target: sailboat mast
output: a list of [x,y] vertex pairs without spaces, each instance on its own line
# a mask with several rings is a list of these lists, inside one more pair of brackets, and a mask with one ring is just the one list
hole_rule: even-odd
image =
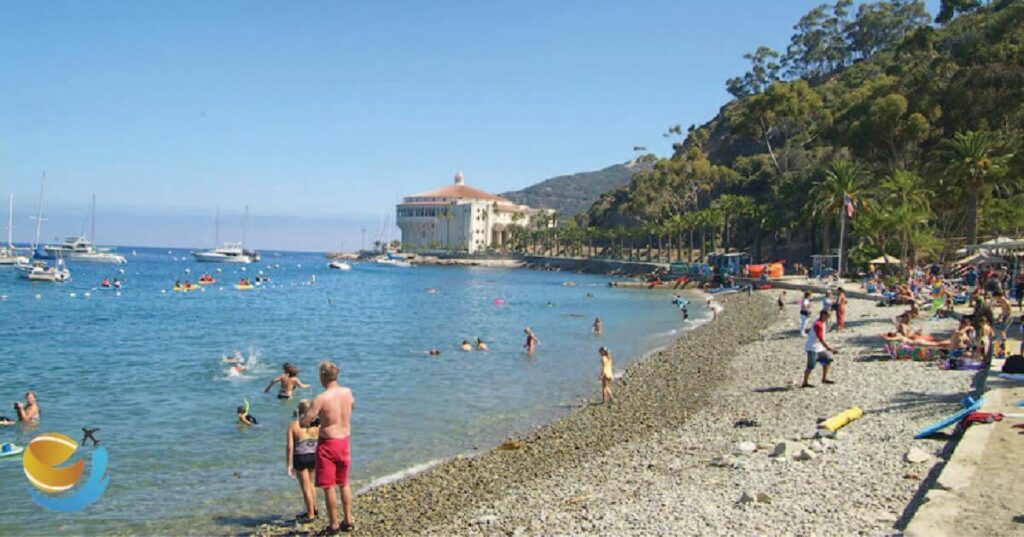
[[91,226],[89,239],[95,243],[96,238],[95,233],[95,218],[96,202],[96,198],[95,194],[92,194],[91,220]]
[[7,228],[7,239],[8,247],[12,249],[14,247],[12,239],[13,237],[13,192],[9,196],[9,205],[8,214],[9,216]]
[[33,250],[37,249],[39,246],[41,231],[42,216],[44,193],[45,181],[46,173],[44,172],[42,176],[40,190],[40,195],[36,219],[36,226],[35,241],[33,245]]
[[219,245],[219,206],[217,206],[215,210],[215,238],[213,247],[218,249]]
[[249,215],[249,207],[246,203],[244,212],[243,225],[242,243],[243,249],[246,242],[247,236],[247,231]]

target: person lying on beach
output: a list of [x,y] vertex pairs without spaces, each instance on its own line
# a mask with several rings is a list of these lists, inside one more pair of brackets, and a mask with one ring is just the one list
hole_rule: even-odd
[[465,352],[471,352],[473,349],[472,345],[466,340],[463,340],[460,346],[460,349]]
[[300,388],[309,388],[310,385],[302,383],[298,377],[299,369],[297,366],[286,362],[282,367],[284,372],[269,383],[263,393],[267,393],[275,383],[280,383],[280,390],[277,396],[278,399],[291,399],[293,390],[297,387]]
[[301,425],[298,418],[304,417],[310,406],[310,401],[302,400],[298,404],[295,414],[296,420],[292,421],[287,430],[286,453],[287,474],[291,477],[297,477],[303,499],[306,512],[301,514],[296,517],[300,523],[313,523],[316,518],[316,492],[313,481],[313,475],[316,465],[316,456],[317,438],[319,434],[319,423],[315,420],[305,427]]
[[25,404],[18,402],[14,402],[14,408],[19,420],[17,421],[26,422],[38,423],[41,416],[40,409],[36,399],[36,395],[32,390],[25,393]]
[[613,378],[613,368],[612,357],[610,353],[604,346],[599,349],[599,354],[602,364],[600,379],[602,383],[603,400],[606,404],[612,401],[612,393],[611,386]]
[[475,342],[477,351],[488,351],[489,349],[488,345],[484,342],[481,338],[477,337]]
[[596,317],[593,326],[593,331],[595,335],[601,335],[603,331],[603,323],[600,317]]
[[540,343],[539,339],[535,335],[530,327],[527,327],[523,330],[526,336],[526,340],[524,346],[529,354],[533,354],[536,348]]
[[236,411],[239,424],[244,425],[254,425],[258,424],[258,420],[253,416],[251,414],[249,410],[249,404],[246,399],[243,406],[239,406]]

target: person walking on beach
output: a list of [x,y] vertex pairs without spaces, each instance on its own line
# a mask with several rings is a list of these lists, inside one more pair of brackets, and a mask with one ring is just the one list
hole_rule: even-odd
[[802,387],[807,388],[814,387],[809,382],[809,376],[818,363],[822,364],[822,384],[835,384],[827,378],[833,358],[830,353],[837,353],[835,349],[826,342],[826,333],[830,312],[826,309],[819,313],[818,320],[814,323],[805,343],[805,350],[807,358]]
[[777,300],[778,310],[778,314],[781,315],[785,313],[785,307],[786,291],[782,290]]
[[535,352],[536,346],[540,344],[540,342],[533,332],[531,328],[528,327],[523,330],[526,336],[526,340],[524,346],[526,349],[528,354],[532,354]]
[[[301,523],[312,523],[316,518],[316,493],[313,481],[313,473],[316,466],[316,459],[317,439],[320,427],[315,420],[307,427],[302,427],[297,418],[289,426],[286,432],[286,463],[288,476],[297,478],[303,499],[306,512],[296,517]],[[310,406],[310,402],[302,399],[298,404],[295,414],[298,419],[304,417]]]
[[[324,534],[335,535],[343,531],[349,532],[355,528],[352,513],[352,495],[348,480],[351,459],[350,448],[351,416],[355,403],[354,396],[350,388],[340,386],[337,381],[338,367],[330,361],[323,361],[320,365],[320,381],[325,390],[315,398],[311,406],[299,423],[301,427],[310,427],[318,417],[320,428],[316,453],[316,471],[315,482],[317,487],[325,489],[327,511],[330,523]],[[335,486],[341,488],[344,513],[344,521],[339,525],[338,516],[338,498]]]
[[844,289],[840,287],[837,291],[837,296],[835,304],[836,314],[836,328],[837,332],[843,330],[845,327],[845,323],[847,307],[847,298]]
[[801,321],[800,327],[801,337],[807,337],[807,326],[811,313],[811,294],[809,291],[805,291],[801,300],[799,313]]
[[612,393],[611,386],[613,378],[613,368],[612,357],[610,353],[604,346],[599,349],[599,354],[601,358],[602,365],[602,369],[600,378],[602,383],[603,397],[603,402],[606,404],[611,402],[612,398]]
[[603,330],[603,324],[601,319],[598,317],[594,320],[593,329],[594,334],[600,336]]
[[287,362],[282,365],[283,373],[271,381],[265,388],[264,393],[267,393],[275,383],[280,383],[280,390],[277,396],[278,399],[291,399],[293,390],[297,387],[309,389],[310,385],[302,383],[298,376],[299,368],[296,366]]
[[38,423],[41,416],[35,393],[32,390],[25,393],[25,405],[18,401],[13,404],[18,417],[18,421],[25,422]]

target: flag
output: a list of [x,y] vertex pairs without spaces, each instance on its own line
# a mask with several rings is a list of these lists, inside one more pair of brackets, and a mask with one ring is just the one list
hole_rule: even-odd
[[844,204],[848,218],[852,218],[854,214],[854,207],[853,200],[849,196],[844,194]]

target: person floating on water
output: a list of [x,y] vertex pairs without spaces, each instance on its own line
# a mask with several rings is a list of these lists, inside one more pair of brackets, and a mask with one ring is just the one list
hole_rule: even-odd
[[441,351],[439,349],[435,348],[431,348],[427,353],[428,355],[433,357],[437,357],[441,355]]
[[267,393],[275,383],[280,383],[280,390],[277,396],[278,399],[291,399],[293,390],[297,387],[300,388],[309,388],[310,385],[302,383],[298,376],[299,368],[296,366],[287,362],[282,365],[283,373],[272,380],[265,389],[263,393]]
[[[320,363],[320,379],[325,391],[316,397],[311,406],[300,420],[299,425],[305,427],[311,426],[315,419],[319,418],[320,428],[316,453],[316,470],[315,483],[317,487],[325,489],[326,501],[328,510],[329,526],[324,530],[325,534],[336,534],[342,531],[349,532],[353,531],[355,526],[352,514],[352,494],[348,479],[351,462],[350,437],[351,430],[350,421],[355,404],[354,396],[351,389],[338,385],[338,366],[328,361]],[[340,525],[338,518],[338,501],[335,486],[341,487],[344,518]]]
[[244,425],[257,425],[258,421],[250,412],[250,405],[247,400],[243,400],[244,405],[237,407],[237,415],[239,424]]
[[120,289],[122,288],[122,284],[119,279],[115,278],[113,281],[113,287],[116,289]]
[[476,349],[479,351],[488,351],[489,349],[488,345],[480,338],[478,336],[476,339]]
[[110,281],[108,278],[104,278],[101,282],[101,287],[108,288],[111,286]]
[[[289,425],[286,446],[286,456],[287,472],[290,477],[294,477],[298,480],[304,503],[305,513],[298,516],[297,520],[301,523],[313,523],[316,518],[316,492],[313,481],[316,462],[317,439],[320,430],[319,423],[316,419],[305,427],[300,425],[298,418]],[[302,399],[298,404],[295,414],[296,418],[304,417],[310,406],[310,402]]]
[[602,367],[600,379],[602,383],[603,399],[604,403],[609,403],[612,399],[612,393],[611,386],[613,378],[613,368],[612,357],[609,351],[604,347],[599,348],[599,353],[602,363]]
[[594,334],[600,336],[603,331],[603,323],[600,317],[596,317],[593,326],[593,330]]
[[529,354],[533,354],[537,346],[541,343],[534,333],[533,334],[531,327],[527,327],[523,330],[526,336],[526,340],[524,346]]
[[18,417],[18,421],[25,422],[38,423],[40,419],[41,415],[40,409],[34,391],[28,391],[25,395],[25,405],[18,401],[14,402],[14,408]]
[[466,340],[463,340],[460,346],[461,350],[465,352],[471,352],[473,349],[472,345]]

